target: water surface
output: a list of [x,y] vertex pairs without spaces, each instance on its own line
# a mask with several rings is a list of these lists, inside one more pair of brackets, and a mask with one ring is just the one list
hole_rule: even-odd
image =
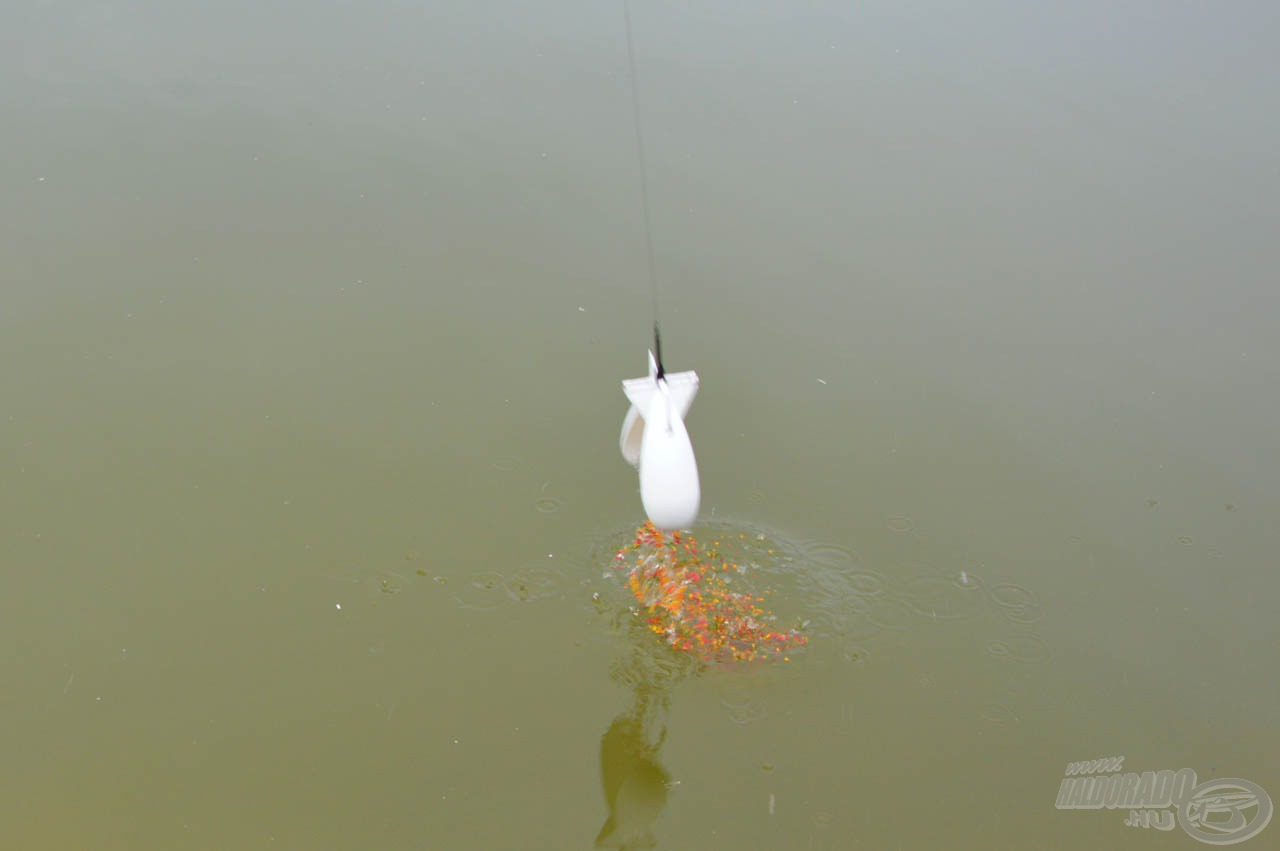
[[617,382],[643,373],[650,314],[621,8],[617,5],[61,3],[0,11],[0,107],[9,116],[0,166],[3,267],[0,564],[6,752],[0,820],[11,848],[590,848],[610,815],[663,848],[1090,848],[1191,841],[1124,827],[1122,810],[1060,811],[1053,806],[1068,762],[1124,755],[1126,771],[1195,768],[1200,778],[1247,777],[1277,798],[1275,569],[1278,253],[1277,20],[1268,3],[1150,8],[1098,3],[946,5],[634,4],[667,366],[699,370],[703,388],[688,420],[702,472],[704,532],[767,536],[759,567],[784,618],[809,624],[810,647],[784,665],[690,668],[634,629],[607,560],[642,518],[635,478],[615,449],[625,402]]

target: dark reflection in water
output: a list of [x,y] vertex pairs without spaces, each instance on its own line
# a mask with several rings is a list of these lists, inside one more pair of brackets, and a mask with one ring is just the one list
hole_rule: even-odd
[[629,688],[632,699],[627,709],[617,716],[601,738],[600,759],[602,784],[608,815],[594,842],[597,848],[644,849],[657,847],[653,826],[665,807],[672,783],[669,772],[660,762],[659,752],[665,739],[671,693],[676,685],[699,668],[697,661],[687,655],[660,645],[641,623],[623,614],[630,640],[626,655],[614,664],[611,674],[615,681]]

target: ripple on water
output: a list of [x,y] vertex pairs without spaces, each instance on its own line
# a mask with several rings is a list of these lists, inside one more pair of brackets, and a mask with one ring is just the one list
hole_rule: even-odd
[[[624,538],[619,535],[612,535],[591,540],[586,546],[585,553],[585,560],[595,568],[599,568],[600,574],[607,577],[614,575],[620,565],[630,565],[631,561],[630,555],[627,549],[633,541],[632,537]],[[623,559],[616,558],[621,551]]]
[[1001,607],[1001,613],[1005,620],[1017,624],[1027,626],[1033,626],[1039,621],[1039,608],[1035,606],[1014,606]]
[[508,602],[504,576],[497,572],[485,572],[456,583],[454,595],[454,599],[461,608],[472,610],[490,610]]
[[996,703],[987,703],[981,709],[979,715],[981,719],[998,726],[1003,726],[1015,722],[1015,716],[1012,710],[1008,707],[1002,704]]
[[910,532],[914,529],[914,524],[911,518],[906,515],[889,515],[885,517],[885,526],[894,533],[903,534]]
[[1042,639],[1036,636],[1027,635],[1013,638],[1008,641],[1011,659],[1026,664],[1037,664],[1042,662],[1046,659],[1048,654],[1046,646]]
[[987,647],[988,653],[994,657],[1002,659],[1009,659],[1026,664],[1036,664],[1044,661],[1047,656],[1047,650],[1043,641],[1035,636],[1020,636],[1003,640],[994,640],[988,643]]
[[856,553],[844,546],[823,541],[811,541],[800,548],[796,582],[803,597],[805,610],[813,621],[815,634],[835,634],[846,640],[865,640],[886,629],[899,629],[905,626],[904,612],[893,603],[884,603],[886,580],[880,573],[860,566]]
[[764,719],[769,715],[766,703],[756,690],[745,684],[724,686],[720,700],[722,706],[727,710],[730,720],[737,724],[747,724]]
[[535,501],[535,507],[538,512],[543,513],[557,513],[561,508],[562,504],[560,500],[553,497],[542,497]]
[[801,549],[791,542],[772,533],[729,524],[713,523],[694,531],[703,551],[729,561],[748,565],[766,574],[776,573],[790,568],[801,553]]
[[[986,648],[990,656],[1029,665],[1044,661],[1047,655],[1043,641],[1030,633],[1040,615],[1038,594],[1013,582],[993,585],[958,565],[977,564],[959,555],[934,564],[915,560],[884,573],[866,568],[851,548],[825,541],[794,542],[776,534],[732,522],[715,521],[695,529],[697,541],[708,556],[743,566],[743,572],[726,575],[733,588],[767,595],[769,604],[788,624],[793,617],[813,639],[825,639],[851,665],[862,661],[868,647],[890,633],[907,631],[931,622],[962,622],[984,617],[1023,628],[1010,637],[991,641]],[[605,576],[618,577],[617,547],[630,544],[630,535],[613,534],[608,543],[590,547],[589,561],[598,561]],[[728,697],[722,701],[736,723],[749,723],[760,718],[761,707],[752,701]],[[560,576],[536,575],[528,597],[562,593],[564,579]],[[885,521],[894,533],[917,532],[907,516],[891,516]],[[506,583],[506,594],[523,599],[514,574]]]
[[507,472],[515,470],[519,465],[519,459],[513,456],[497,456],[491,462],[491,467],[497,470]]
[[849,643],[844,645],[841,651],[841,656],[844,661],[849,664],[859,666],[864,664],[869,657],[870,653],[869,649],[865,645],[854,643]]
[[805,561],[828,568],[841,569],[851,569],[857,564],[857,558],[851,550],[835,544],[817,542],[806,545],[802,550]]
[[836,573],[806,573],[797,583],[801,592],[807,597],[805,609],[809,617],[821,627],[843,633],[860,618],[864,618],[871,610],[872,598],[859,594],[847,577]]
[[523,567],[506,577],[503,583],[504,590],[511,599],[518,601],[528,601],[553,598],[563,596],[566,577],[563,571],[548,564],[540,563]]
[[992,601],[998,605],[1010,608],[1022,608],[1038,605],[1038,599],[1034,592],[1019,585],[1013,584],[1001,584],[990,589],[989,594]]
[[880,574],[866,570],[859,570],[848,575],[848,582],[855,592],[865,596],[880,596],[884,591],[884,579]]
[[737,724],[743,725],[753,723],[768,717],[767,708],[761,702],[734,703],[722,700],[722,705],[727,709],[729,719]]
[[838,599],[859,597],[864,595],[860,594],[852,579],[850,574],[813,567],[801,573],[801,581],[810,588],[816,595]]
[[958,581],[935,576],[920,576],[908,580],[903,586],[903,597],[912,610],[918,614],[935,620],[957,621],[973,619],[985,609],[985,600],[975,584],[962,584]]
[[868,616],[871,621],[886,629],[895,630],[907,629],[916,617],[907,604],[902,600],[895,598],[881,598],[871,602]]
[[869,612],[858,612],[849,614],[840,621],[832,626],[831,632],[845,639],[856,641],[864,641],[878,635],[883,631],[884,627],[872,619]]

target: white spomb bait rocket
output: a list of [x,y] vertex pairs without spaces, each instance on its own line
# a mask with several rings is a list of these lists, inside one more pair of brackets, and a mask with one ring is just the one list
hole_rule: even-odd
[[666,375],[663,366],[659,326],[658,293],[641,117],[639,89],[628,0],[622,0],[640,185],[640,195],[654,324],[654,349],[650,351],[648,377],[623,381],[623,389],[631,404],[622,427],[620,446],[624,458],[639,470],[641,496],[646,513],[653,524],[664,532],[689,526],[696,520],[700,501],[700,488],[695,457],[683,420],[698,390],[698,376],[692,371]]
[[639,470],[641,497],[646,514],[656,527],[663,530],[687,528],[696,520],[700,502],[700,487],[696,461],[690,439],[683,420],[699,388],[698,375],[693,371],[665,374],[660,365],[660,357],[649,351],[649,374],[645,377],[623,381],[623,391],[632,404],[623,422],[620,438],[620,449],[625,459]]

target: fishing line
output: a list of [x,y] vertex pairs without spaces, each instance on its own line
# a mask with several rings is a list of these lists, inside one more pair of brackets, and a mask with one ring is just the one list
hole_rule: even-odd
[[655,345],[650,353],[648,376],[623,382],[623,390],[631,405],[624,420],[619,442],[623,457],[638,469],[641,500],[653,529],[671,531],[688,528],[696,521],[702,497],[695,454],[683,419],[698,390],[698,376],[692,370],[666,375],[662,362],[659,320],[659,298],[652,230],[652,221],[633,34],[629,0],[622,0],[638,164],[649,283],[652,300]]
[[629,0],[622,0],[628,53],[628,65],[631,90],[637,153],[640,175],[641,201],[643,221],[646,243],[647,268],[651,295],[654,324],[655,358],[657,366],[657,377],[664,377],[659,328],[659,303],[651,220],[647,168],[642,128],[639,93]]

